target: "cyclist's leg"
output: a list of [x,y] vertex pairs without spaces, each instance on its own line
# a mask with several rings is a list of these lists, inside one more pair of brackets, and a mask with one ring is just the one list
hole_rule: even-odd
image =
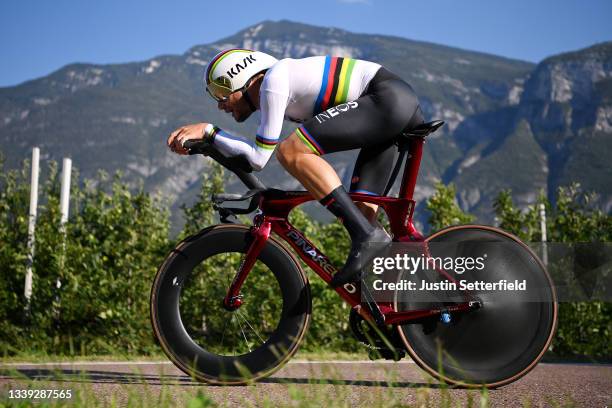
[[[351,252],[343,270],[334,276],[334,286],[351,281],[358,275],[362,259],[367,258],[366,254],[373,251],[366,246],[367,242],[388,241],[388,237],[381,229],[373,227],[358,209],[349,197],[332,167],[319,156],[327,153],[362,148],[373,148],[384,144],[389,146],[398,134],[405,128],[418,108],[418,101],[411,87],[401,80],[385,78],[377,81],[375,77],[365,95],[356,100],[335,106],[307,121],[278,147],[277,156],[282,165],[295,177],[328,209],[335,215],[343,220],[353,242]],[[358,253],[363,253],[365,257],[360,257]]]
[[[350,192],[354,192],[372,195],[382,195],[385,187],[391,174],[397,151],[395,144],[390,143],[361,150],[356,161],[351,179]],[[377,205],[370,203],[358,202],[356,205],[373,225],[376,221]]]
[[277,156],[282,165],[295,177],[319,200],[341,184],[340,180],[331,166],[320,157],[326,154],[334,152],[356,149],[376,149],[383,145],[390,146],[401,131],[409,122],[418,107],[418,102],[408,84],[398,80],[388,80],[378,86],[380,92],[367,94],[353,101],[331,108],[307,121],[277,147]]
[[[394,142],[387,143],[361,150],[355,164],[351,179],[350,192],[356,192],[364,194],[377,195],[382,195],[391,175],[396,159],[397,153],[397,149]],[[356,204],[364,215],[369,219],[371,223],[375,223],[378,206],[374,204],[361,202]],[[416,111],[405,128],[411,128],[423,123],[424,121],[421,109],[417,106]]]
[[309,150],[298,138],[298,136],[294,133],[278,147],[277,154],[280,163],[309,190],[314,197],[336,217],[343,220],[343,224],[351,238],[351,248],[343,269],[333,276],[331,284],[335,287],[359,280],[359,274],[365,263],[375,255],[375,249],[367,243],[374,242],[387,242],[391,239],[382,229],[374,227],[353,202],[342,185],[337,175],[333,169],[323,158]]
[[316,154],[302,142],[294,131],[290,136],[279,144],[276,150],[276,157],[284,168],[293,176],[319,201],[333,190],[342,184],[334,169],[323,158]]

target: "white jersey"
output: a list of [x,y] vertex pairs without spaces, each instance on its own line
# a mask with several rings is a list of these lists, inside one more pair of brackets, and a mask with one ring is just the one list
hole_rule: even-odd
[[279,140],[284,119],[300,122],[307,120],[329,108],[358,98],[363,94],[369,83],[381,66],[372,62],[348,58],[317,56],[300,59],[284,59],[279,61],[268,70],[263,80],[260,90],[260,99],[261,121],[258,128],[254,144],[235,137],[222,130],[215,130],[214,143],[222,152],[232,156],[243,154],[255,170],[261,170],[266,164]]

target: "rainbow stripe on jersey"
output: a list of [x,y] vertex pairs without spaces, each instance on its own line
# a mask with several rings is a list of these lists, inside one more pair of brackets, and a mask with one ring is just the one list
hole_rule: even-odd
[[278,143],[278,139],[273,139],[264,137],[260,135],[256,135],[256,145],[261,148],[269,150],[274,150],[275,148]]
[[318,96],[315,102],[314,111],[315,115],[329,108],[337,105],[346,102],[352,73],[356,60],[350,58],[334,57],[326,56],[321,88]]

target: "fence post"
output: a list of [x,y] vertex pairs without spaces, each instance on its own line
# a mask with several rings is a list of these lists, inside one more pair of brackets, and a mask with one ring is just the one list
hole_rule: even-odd
[[30,302],[32,291],[32,271],[35,242],[35,230],[37,214],[38,191],[39,175],[40,148],[34,147],[32,151],[31,172],[30,204],[29,213],[27,251],[28,249],[24,291],[24,296],[26,301],[25,310],[30,311]]
[[[60,272],[63,268],[64,264],[65,251],[66,241],[65,243],[66,235],[65,224],[67,223],[69,212],[70,189],[71,177],[71,167],[72,163],[70,158],[64,158],[63,163],[60,198],[60,209],[61,213],[60,226],[60,232],[62,235],[62,250],[60,266]],[[57,286],[58,290],[61,286],[60,278],[58,277]]]
[[539,207],[540,211],[540,224],[541,232],[542,254],[542,260],[545,266],[549,265],[548,264],[547,241],[546,215],[545,203],[540,203]]
[[60,231],[62,242],[59,267],[60,271],[56,281],[56,292],[54,310],[55,318],[59,317],[59,302],[60,304],[59,290],[62,284],[61,278],[64,266],[66,241],[66,234],[65,225],[68,219],[69,211],[70,188],[71,176],[71,165],[72,163],[70,158],[64,158],[63,161],[60,198],[60,210],[61,214],[60,223]]

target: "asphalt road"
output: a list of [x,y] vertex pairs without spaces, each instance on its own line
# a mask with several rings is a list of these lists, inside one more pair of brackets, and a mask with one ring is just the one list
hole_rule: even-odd
[[[422,406],[456,405],[481,407],[481,390],[447,389],[430,378],[411,362],[377,362],[324,361],[318,362],[292,361],[274,375],[250,386],[218,387],[195,382],[168,362],[101,362],[30,364],[0,364],[0,401],[8,398],[9,390],[22,389],[27,383],[32,388],[79,389],[87,389],[89,396],[109,403],[114,399],[119,406],[126,405],[129,399],[148,399],[151,404],[165,398],[180,406],[200,392],[221,405],[234,406],[238,404],[258,406],[270,401],[272,406],[285,405],[299,405],[298,401],[311,402],[313,406],[328,405],[332,401],[344,401],[351,406],[385,406],[395,403]],[[612,402],[612,365],[557,364],[539,364],[531,373],[514,383],[498,389],[487,391],[490,406],[560,406],[609,407]]]

